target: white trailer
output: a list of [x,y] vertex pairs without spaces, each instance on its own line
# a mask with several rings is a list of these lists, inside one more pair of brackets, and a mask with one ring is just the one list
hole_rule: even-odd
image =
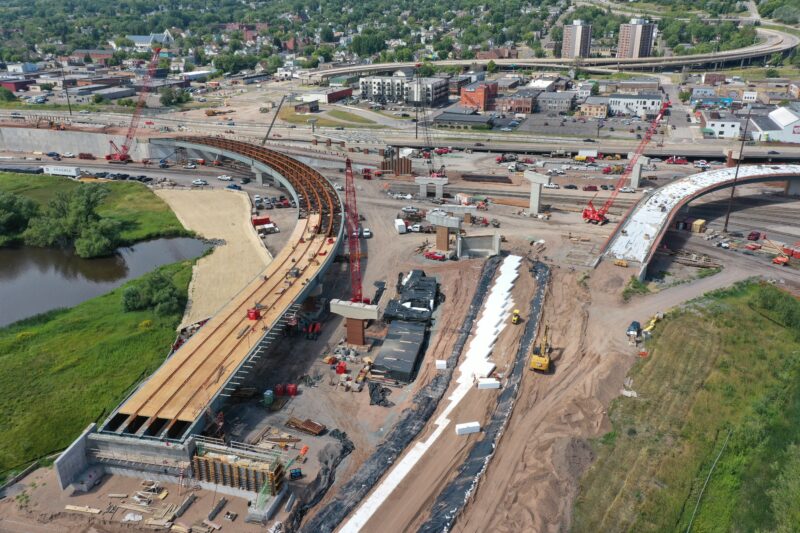
[[402,219],[395,219],[394,224],[396,230],[398,234],[405,234],[407,231],[405,223]]
[[81,170],[79,167],[67,166],[58,166],[50,165],[48,166],[44,166],[43,169],[44,174],[58,176],[62,176],[74,178],[77,178],[81,176]]

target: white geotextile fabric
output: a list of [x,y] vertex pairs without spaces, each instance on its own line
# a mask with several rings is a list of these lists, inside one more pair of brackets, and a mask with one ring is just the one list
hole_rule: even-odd
[[393,468],[341,528],[340,533],[354,533],[360,531],[427,451],[452,422],[448,417],[473,387],[476,379],[487,375],[493,371],[495,365],[489,361],[492,349],[500,333],[507,325],[509,316],[514,305],[511,295],[511,290],[518,276],[522,258],[518,256],[507,256],[499,269],[499,273],[484,303],[483,310],[468,348],[457,370],[456,386],[448,399],[448,403],[434,423],[436,428],[426,441],[417,442]]

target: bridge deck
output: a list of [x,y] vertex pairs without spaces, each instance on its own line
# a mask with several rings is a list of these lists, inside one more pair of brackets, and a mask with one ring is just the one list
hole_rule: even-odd
[[[182,346],[133,394],[118,408],[118,414],[128,418],[121,428],[132,434],[140,427],[172,427],[177,421],[191,423],[198,419],[267,331],[273,328],[296,301],[305,288],[320,272],[329,256],[336,251],[341,202],[330,184],[316,171],[284,155],[251,144],[214,138],[187,138],[183,141],[232,151],[267,164],[280,172],[297,192],[300,199],[300,219],[288,243],[264,271],[243,289]],[[255,322],[247,318],[247,310],[256,306],[260,306],[261,318]]]
[[[699,173],[678,179],[656,190],[639,204],[619,227],[606,253],[616,258],[646,263],[664,230],[675,213],[685,202],[704,193],[731,185],[734,178],[735,168],[725,168],[717,170]],[[773,179],[777,181],[800,176],[800,165],[741,165],[738,176],[738,183]]]

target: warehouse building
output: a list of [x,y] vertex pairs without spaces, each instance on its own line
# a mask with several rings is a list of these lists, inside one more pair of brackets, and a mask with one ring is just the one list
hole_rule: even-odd
[[772,111],[766,116],[752,116],[750,132],[751,130],[752,139],[758,141],[763,141],[793,143],[800,143],[800,109],[796,110],[788,107],[782,107]]

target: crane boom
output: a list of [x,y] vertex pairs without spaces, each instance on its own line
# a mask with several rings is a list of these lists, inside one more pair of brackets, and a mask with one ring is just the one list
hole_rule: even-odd
[[345,197],[346,217],[345,224],[349,246],[349,262],[351,282],[352,301],[360,303],[363,301],[361,269],[360,260],[360,241],[359,218],[356,201],[356,195],[352,165],[349,157],[345,163],[345,170],[346,174],[345,185]]
[[266,142],[267,141],[282,106],[286,98],[286,95],[282,95],[281,99],[277,107],[274,115],[271,121],[267,131],[261,143],[262,147]]
[[120,148],[113,140],[109,141],[111,148],[111,153],[106,156],[106,160],[114,162],[125,163],[131,161],[131,157],[129,153],[140,122],[142,109],[146,101],[158,63],[161,49],[158,47],[153,49],[153,54],[148,64],[146,73],[144,77],[138,100],[127,131],[124,142]]
[[602,225],[607,221],[606,215],[612,206],[621,189],[630,176],[639,158],[643,153],[649,143],[658,130],[660,124],[667,110],[671,105],[669,101],[665,101],[662,105],[655,119],[652,121],[621,175],[612,193],[600,209],[595,208],[593,203],[594,197],[588,203],[582,214],[584,221]]

